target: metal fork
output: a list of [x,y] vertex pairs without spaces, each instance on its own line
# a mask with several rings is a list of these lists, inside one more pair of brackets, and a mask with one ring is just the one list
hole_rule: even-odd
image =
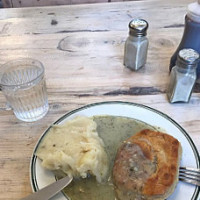
[[187,167],[180,167],[179,170],[179,180],[182,181],[195,185],[200,186],[200,169],[198,169]]

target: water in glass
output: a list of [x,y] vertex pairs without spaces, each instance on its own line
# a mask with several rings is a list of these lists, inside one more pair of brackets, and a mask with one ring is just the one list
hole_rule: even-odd
[[11,61],[3,66],[3,71],[1,79],[1,89],[7,100],[7,102],[13,110],[14,113],[17,118],[24,121],[30,122],[38,120],[45,116],[49,108],[47,95],[46,86],[44,75],[44,69],[43,65],[39,61],[31,59],[23,59],[19,60]]

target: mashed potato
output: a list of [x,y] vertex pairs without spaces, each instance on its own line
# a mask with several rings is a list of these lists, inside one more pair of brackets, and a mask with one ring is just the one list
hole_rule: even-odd
[[96,128],[96,124],[92,118],[84,117],[79,116],[72,120],[68,121],[62,125],[54,125],[42,140],[37,150],[36,154],[42,161],[42,166],[50,170],[61,170],[69,176],[79,177],[86,178],[88,173],[96,176],[97,182],[102,182],[106,176],[108,171],[108,158],[106,153],[104,149],[104,144],[102,139],[98,135]]

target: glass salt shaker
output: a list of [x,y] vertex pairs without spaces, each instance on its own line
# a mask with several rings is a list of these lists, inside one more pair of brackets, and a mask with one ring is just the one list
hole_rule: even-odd
[[199,59],[199,55],[195,50],[191,49],[183,49],[179,51],[175,67],[172,68],[170,75],[170,81],[167,93],[168,98],[170,103],[179,102],[189,102],[191,96],[192,90],[196,80],[196,70],[198,63]]
[[148,26],[148,22],[142,19],[133,19],[129,24],[129,35],[125,43],[124,61],[124,65],[132,70],[136,71],[137,70],[143,66],[145,65],[147,57],[148,41],[147,37],[146,37]]

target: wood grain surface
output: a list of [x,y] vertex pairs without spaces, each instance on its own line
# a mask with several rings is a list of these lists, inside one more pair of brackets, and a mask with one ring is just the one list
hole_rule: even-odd
[[[49,7],[0,9],[0,65],[10,60],[22,57],[31,57],[39,60],[44,64],[50,108],[48,114],[42,119],[34,123],[27,123],[17,120],[12,111],[0,111],[0,200],[7,200],[19,199],[31,193],[31,187],[29,177],[29,164],[32,153],[38,139],[46,128],[61,116],[66,113],[87,104],[105,101],[126,101],[144,104],[165,113],[181,125],[189,134],[200,152],[200,87],[197,83],[189,103],[169,104],[166,95],[166,90],[169,80],[169,60],[180,41],[184,27],[184,17],[187,11],[187,6],[193,0],[141,0],[141,1],[98,4],[98,8],[95,4]],[[148,35],[149,45],[147,63],[140,71],[132,72],[123,66],[124,43],[128,34],[128,23],[133,18],[145,18],[149,23]],[[4,107],[5,99],[1,93],[0,98],[0,105]]]

